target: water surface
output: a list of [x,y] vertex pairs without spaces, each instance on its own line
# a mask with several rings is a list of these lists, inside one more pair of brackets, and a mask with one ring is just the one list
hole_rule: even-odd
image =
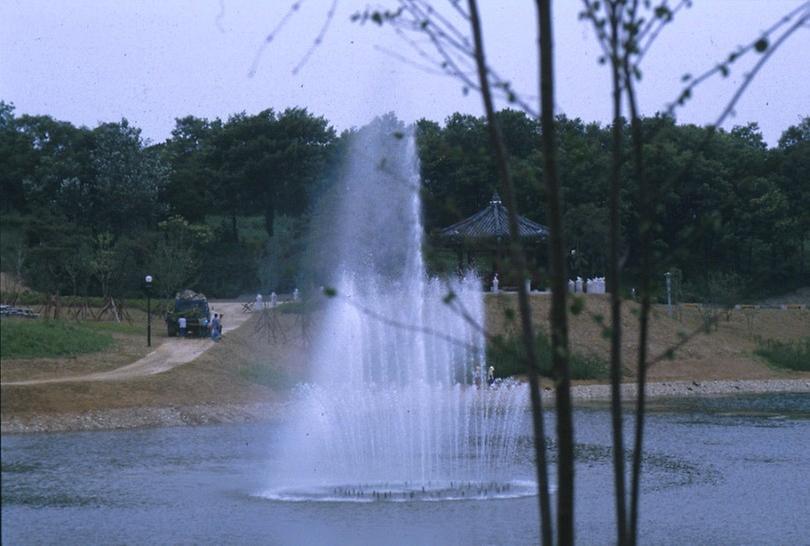
[[[278,428],[272,424],[255,424],[77,433],[2,436],[2,544],[235,544],[528,544],[538,542],[536,497],[434,502],[282,502],[261,496],[278,479],[274,442]],[[641,522],[642,544],[807,544],[810,536],[810,394],[793,394],[726,398],[697,398],[660,403],[648,421]],[[614,542],[609,417],[602,407],[577,410],[577,543],[608,544]],[[528,431],[523,431],[521,446],[510,465],[520,477],[533,475]]]

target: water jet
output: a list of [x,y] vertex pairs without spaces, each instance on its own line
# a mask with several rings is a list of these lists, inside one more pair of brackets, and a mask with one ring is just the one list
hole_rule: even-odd
[[419,165],[413,136],[398,122],[387,116],[353,134],[351,152],[339,188],[340,201],[329,217],[333,222],[329,248],[320,254],[332,257],[329,297],[314,345],[312,381],[301,387],[293,412],[295,417],[285,437],[279,476],[265,496],[288,500],[321,500],[386,501],[488,498],[533,494],[533,485],[512,474],[519,436],[526,419],[525,388],[521,383],[506,381],[489,386],[480,379],[486,377],[483,294],[480,279],[472,272],[460,279],[429,278],[423,258]]

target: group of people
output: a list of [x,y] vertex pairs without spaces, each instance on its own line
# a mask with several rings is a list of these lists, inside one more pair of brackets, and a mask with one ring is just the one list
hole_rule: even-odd
[[219,341],[222,336],[222,321],[224,314],[215,313],[212,320],[210,322],[208,327],[209,327],[210,336],[213,341]]
[[[219,341],[222,336],[222,321],[224,314],[215,313],[208,325],[209,335],[213,341]],[[186,337],[187,333],[187,325],[188,325],[186,317],[178,317],[178,328],[180,337]]]

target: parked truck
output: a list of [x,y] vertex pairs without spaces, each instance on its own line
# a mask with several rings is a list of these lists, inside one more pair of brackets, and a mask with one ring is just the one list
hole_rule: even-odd
[[204,294],[186,289],[177,293],[174,302],[174,308],[166,314],[166,320],[168,336],[173,337],[179,335],[179,319],[182,317],[186,319],[186,337],[204,337],[208,335],[208,327],[210,320],[210,311],[207,299]]

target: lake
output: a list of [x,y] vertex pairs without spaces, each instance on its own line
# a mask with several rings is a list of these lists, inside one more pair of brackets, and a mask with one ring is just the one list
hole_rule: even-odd
[[[444,544],[537,544],[537,498],[525,497],[481,500],[374,502],[295,502],[272,500],[262,496],[269,484],[284,480],[274,472],[276,424],[256,424],[2,436],[2,544]],[[810,544],[810,393],[657,401],[648,419],[640,526],[641,544]],[[614,540],[609,415],[604,405],[578,408],[575,418],[577,442],[577,543],[610,545]],[[516,479],[533,477],[529,436],[513,465]]]

